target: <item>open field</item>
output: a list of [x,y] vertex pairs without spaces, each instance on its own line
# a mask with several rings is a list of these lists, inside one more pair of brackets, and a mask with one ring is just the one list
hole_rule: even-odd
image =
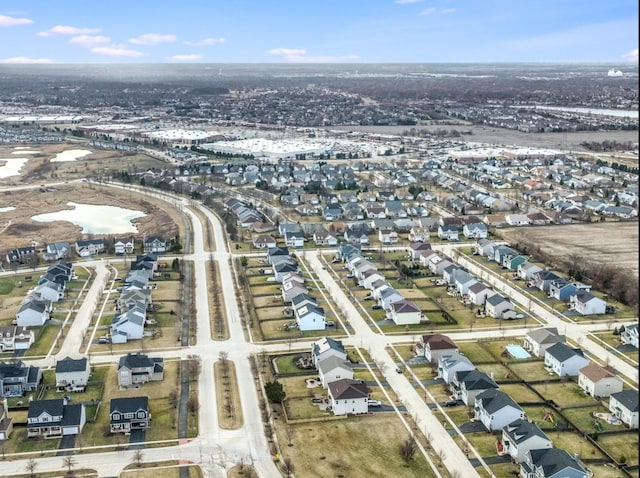
[[134,464],[130,465],[120,474],[120,478],[178,478],[181,476],[180,471],[181,468],[188,468],[189,472],[189,478],[200,478],[203,476],[201,468],[197,465],[178,466],[178,461],[167,461],[169,462],[155,463],[146,463],[140,468]]
[[638,266],[639,254],[637,247],[628,247],[633,244],[638,244],[638,222],[607,222],[599,223],[575,224],[561,226],[514,228],[499,229],[499,235],[509,242],[516,242],[519,236],[524,234],[529,241],[536,244],[547,253],[559,257],[565,257],[571,254],[576,254],[589,261],[611,264],[631,270],[637,275],[639,270]]

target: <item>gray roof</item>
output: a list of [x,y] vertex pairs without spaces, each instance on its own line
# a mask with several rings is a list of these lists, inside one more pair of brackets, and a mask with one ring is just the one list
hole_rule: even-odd
[[369,393],[368,386],[362,381],[350,379],[340,379],[329,384],[328,387],[332,397],[335,399],[355,399],[368,397]]
[[557,328],[553,327],[543,328],[533,330],[527,333],[527,334],[531,339],[540,344],[552,343],[565,342],[565,335],[559,335]]
[[[579,463],[578,463],[564,450],[556,448],[550,448],[546,449],[541,449],[531,450],[527,453],[530,454],[532,463],[538,467],[542,467],[545,477],[554,476],[567,468],[572,468],[581,472],[584,472],[586,477],[586,472]],[[557,475],[561,477],[565,475]]]
[[613,393],[610,395],[615,399],[631,412],[639,412],[639,399],[638,392],[633,390],[624,390],[619,392]]
[[492,388],[499,388],[496,382],[485,373],[477,370],[472,370],[470,371],[460,371],[455,374],[456,378],[459,383],[464,383],[466,390],[486,390]]
[[350,371],[352,370],[348,363],[348,362],[335,356],[329,356],[319,362],[318,367],[322,373],[326,373],[336,368],[339,368]]
[[523,419],[516,419],[516,420],[507,425],[503,429],[504,433],[509,437],[512,442],[519,444],[534,436],[538,436],[543,438],[549,440],[547,436],[536,424]]
[[61,397],[60,399],[36,400],[29,402],[28,418],[36,418],[40,416],[43,412],[47,412],[50,416],[62,416],[64,407],[64,401]]
[[148,396],[136,396],[138,397],[115,398],[110,400],[110,414],[115,412],[124,413],[128,413],[135,412],[141,409],[147,411],[149,410],[148,403]]
[[521,410],[518,404],[507,394],[496,389],[489,389],[477,395],[476,400],[481,402],[483,407],[488,413],[492,414],[508,406]]
[[147,368],[154,367],[156,364],[164,362],[162,358],[151,358],[144,354],[138,353],[133,354],[128,354],[120,358],[118,368],[126,367],[130,369],[137,368]]
[[585,357],[580,349],[575,349],[570,347],[564,343],[557,343],[547,349],[546,353],[550,355],[560,362],[563,362],[575,356]]
[[55,373],[75,372],[82,371],[86,371],[87,367],[87,358],[85,357],[78,359],[74,359],[67,357],[63,359],[56,362]]

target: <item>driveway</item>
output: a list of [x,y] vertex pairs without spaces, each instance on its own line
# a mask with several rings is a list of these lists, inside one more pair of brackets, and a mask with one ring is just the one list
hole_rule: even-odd
[[133,430],[130,434],[130,438],[128,450],[133,450],[144,449],[145,447],[144,443],[145,439],[145,434],[146,436],[145,430]]
[[75,446],[77,435],[64,435],[61,439],[59,446],[59,450],[55,456],[65,456],[73,454],[73,450],[72,450]]

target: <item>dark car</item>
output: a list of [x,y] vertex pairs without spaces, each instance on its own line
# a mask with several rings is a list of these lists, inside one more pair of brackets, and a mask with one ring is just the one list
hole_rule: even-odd
[[457,400],[448,400],[443,403],[443,406],[447,407],[451,407],[459,405],[459,401]]
[[382,306],[377,304],[375,305],[373,305],[372,308],[374,310],[378,310],[382,308]]

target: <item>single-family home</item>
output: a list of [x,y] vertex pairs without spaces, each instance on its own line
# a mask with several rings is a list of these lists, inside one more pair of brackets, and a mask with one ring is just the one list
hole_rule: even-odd
[[274,277],[277,282],[282,282],[285,275],[291,273],[295,273],[299,272],[299,268],[297,263],[294,259],[288,258],[291,260],[282,262],[272,265]]
[[149,253],[158,254],[166,253],[169,249],[170,245],[164,237],[158,236],[149,236],[144,239],[143,244],[143,252],[147,254]]
[[571,309],[582,315],[598,315],[606,313],[606,301],[595,296],[589,292],[583,290],[579,290],[569,298]]
[[127,238],[123,238],[115,239],[114,244],[114,251],[115,255],[133,254],[135,247],[135,240],[132,236]]
[[474,417],[483,424],[488,431],[492,432],[500,430],[510,423],[516,420],[525,418],[525,413],[520,407],[508,394],[496,389],[488,389],[476,396],[474,404]]
[[285,244],[287,246],[296,248],[300,248],[304,247],[304,243],[305,239],[302,232],[294,232],[288,231],[284,234]]
[[294,297],[307,293],[308,291],[307,287],[295,280],[283,280],[282,290],[283,302],[286,303],[290,303]]
[[42,379],[42,373],[39,367],[33,366],[26,366],[23,362],[7,363],[0,361],[0,397],[11,397],[22,396],[27,392],[36,391]]
[[382,244],[389,245],[396,244],[399,238],[398,234],[395,230],[391,229],[383,229],[381,228],[378,232],[378,239]]
[[71,245],[67,242],[58,242],[56,243],[47,244],[45,251],[43,256],[45,261],[49,262],[64,259],[69,257],[71,250]]
[[531,283],[532,286],[540,290],[548,293],[549,289],[551,283],[562,278],[554,273],[550,271],[544,269],[539,271],[532,274]]
[[164,377],[164,359],[160,357],[151,358],[144,354],[140,353],[130,354],[120,357],[118,365],[118,386],[125,387],[135,386],[146,383],[150,381],[161,381]]
[[639,348],[639,344],[638,323],[625,326],[623,331],[620,334],[620,342],[623,344],[630,345],[637,349]]
[[563,449],[553,448],[534,449],[529,450],[525,453],[524,458],[520,464],[520,476],[523,478],[586,478],[590,475],[579,462],[567,452]]
[[11,325],[9,326],[0,326],[0,353],[5,352],[19,350],[27,350],[34,342],[34,335],[33,331],[21,326],[15,326]]
[[442,225],[438,226],[438,237],[443,240],[458,241],[459,239],[459,226],[451,224]]
[[362,273],[362,277],[359,282],[359,285],[366,289],[371,289],[371,286],[374,282],[379,280],[384,281],[385,276],[376,269],[370,269]]
[[76,435],[80,434],[86,422],[85,406],[81,403],[75,404],[68,404],[64,398],[59,399],[37,400],[30,401],[27,418],[27,437],[30,438],[38,436],[49,437],[72,435]]
[[134,307],[115,317],[112,322],[111,329],[111,339],[112,343],[125,343],[129,340],[137,340],[142,339],[144,332],[144,326],[146,319],[146,309],[142,309],[141,307]]
[[30,258],[36,258],[36,251],[35,247],[31,246],[25,247],[20,247],[10,250],[6,255],[6,260],[8,264],[17,263],[24,263]]
[[325,230],[319,230],[314,232],[313,238],[315,245],[322,246],[329,246],[334,247],[338,244],[338,240],[337,236]]
[[343,341],[336,340],[330,337],[323,337],[312,344],[311,353],[314,365],[317,369],[320,361],[332,356],[344,361],[347,361],[347,354],[342,342]]
[[545,366],[557,375],[561,377],[568,376],[578,376],[580,369],[588,365],[589,360],[585,358],[583,352],[579,349],[572,348],[565,343],[558,343],[548,348],[545,353],[544,360]]
[[542,328],[529,331],[526,335],[524,341],[524,348],[533,355],[540,358],[544,358],[547,349],[552,346],[558,343],[566,343],[566,337],[559,334],[557,328],[553,327]]
[[431,243],[417,242],[412,242],[409,246],[408,250],[410,259],[414,261],[418,261],[423,254],[421,253],[428,251],[432,251]]
[[518,254],[514,256],[505,256],[502,261],[502,265],[503,267],[512,271],[518,271],[518,266],[528,261],[526,257]]
[[392,287],[388,287],[380,291],[378,299],[378,303],[382,308],[383,310],[388,311],[390,310],[392,304],[400,301],[405,300],[401,293]]
[[448,384],[452,382],[456,373],[463,371],[470,371],[476,369],[475,365],[465,356],[456,351],[450,354],[438,356],[438,377]]
[[24,327],[42,326],[49,319],[52,308],[51,302],[43,300],[35,299],[34,296],[27,296],[23,301],[16,314],[17,325]]
[[84,357],[77,359],[67,357],[56,362],[55,369],[56,387],[58,391],[70,391],[79,392],[84,390],[88,383],[90,372],[90,365],[88,359]]
[[318,375],[323,387],[327,388],[328,384],[337,380],[344,379],[353,379],[354,375],[354,370],[350,367],[348,362],[335,356],[331,356],[319,361],[318,368]]
[[253,246],[260,249],[264,249],[275,248],[277,244],[276,239],[270,235],[262,234],[254,237],[253,240]]
[[526,261],[518,265],[517,270],[517,274],[519,278],[528,282],[533,280],[534,274],[543,270],[540,267],[530,262]]
[[45,302],[57,302],[63,298],[64,298],[65,285],[58,282],[48,281],[50,280],[44,280],[37,285],[33,290],[32,294],[36,297]]
[[422,317],[422,313],[415,303],[404,299],[399,301],[395,302],[390,305],[389,318],[397,325],[419,324]]
[[328,388],[328,397],[334,415],[357,414],[368,413],[368,408],[369,388],[363,381],[344,378],[329,383]]
[[534,423],[520,417],[502,428],[501,444],[505,452],[509,454],[517,464],[523,461],[526,453],[531,450],[544,449],[552,448],[553,444],[546,434]]
[[0,441],[7,440],[10,436],[13,429],[13,419],[8,415],[8,411],[7,400],[3,398],[0,398]]
[[614,416],[631,428],[638,428],[639,424],[639,398],[637,390],[624,390],[622,391],[611,394],[609,404],[609,410],[612,414]]
[[508,299],[497,293],[488,297],[485,302],[485,313],[489,316],[497,319],[504,318],[508,318],[509,314],[506,314],[507,311],[513,310],[514,306]]
[[411,228],[408,237],[409,241],[414,242],[422,242],[426,243],[430,242],[430,231],[428,227],[415,226]]
[[499,387],[495,381],[487,374],[474,369],[469,371],[459,371],[454,374],[453,380],[449,383],[452,394],[455,398],[463,401],[468,406],[472,406],[475,402],[475,398],[481,393],[490,389],[498,389]]
[[474,249],[474,253],[483,257],[493,257],[493,252],[496,246],[494,242],[484,238],[477,241]]
[[478,283],[477,279],[472,275],[466,271],[462,269],[453,272],[453,284],[458,294],[463,295],[468,294],[468,289],[474,284]]
[[485,302],[488,297],[497,293],[495,291],[484,284],[476,281],[475,283],[468,287],[467,292],[467,298],[470,304],[478,306],[482,306]]
[[488,234],[487,226],[482,222],[466,224],[463,227],[463,235],[468,239],[486,239]]
[[148,397],[144,396],[135,396],[137,397],[117,398],[111,399],[110,404],[110,429],[111,433],[128,433],[134,430],[147,430],[151,416],[148,401]]
[[268,265],[274,265],[278,260],[275,258],[289,257],[289,251],[287,247],[273,247],[267,249],[267,254],[266,256]]
[[308,304],[294,309],[294,314],[299,331],[318,330],[324,330],[326,327],[326,316],[323,308],[316,305]]
[[447,335],[437,334],[427,334],[422,336],[420,340],[420,345],[423,350],[424,356],[427,361],[431,363],[437,363],[440,357],[446,355],[450,355],[459,351],[458,347]]
[[613,393],[622,391],[623,387],[623,382],[621,378],[616,375],[614,370],[609,367],[602,367],[596,363],[592,363],[580,369],[578,377],[578,385],[589,395],[595,398],[608,397]]
[[76,241],[75,247],[77,254],[81,257],[87,257],[98,254],[104,252],[105,248],[105,244],[103,239],[91,239],[85,240]]
[[562,278],[550,282],[548,296],[557,300],[565,301],[569,299],[571,295],[575,295],[578,289],[575,284],[568,281]]

